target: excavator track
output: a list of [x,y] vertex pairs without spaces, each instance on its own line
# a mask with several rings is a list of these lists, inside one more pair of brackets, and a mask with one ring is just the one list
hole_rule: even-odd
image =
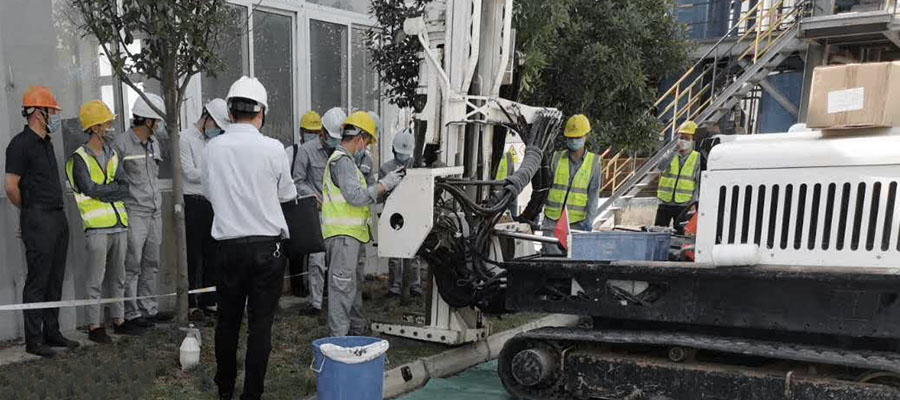
[[[544,328],[519,334],[507,343],[500,355],[499,374],[506,389],[519,399],[541,400],[560,399],[623,399],[688,400],[699,399],[864,399],[875,400],[900,399],[900,389],[886,385],[857,382],[857,377],[874,371],[897,375],[900,370],[900,357],[896,353],[872,351],[853,351],[828,347],[678,332]],[[694,358],[697,351],[708,356]]]

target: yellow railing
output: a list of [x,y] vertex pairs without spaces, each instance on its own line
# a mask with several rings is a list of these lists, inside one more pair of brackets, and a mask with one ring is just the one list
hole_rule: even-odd
[[[695,120],[713,101],[720,90],[728,86],[729,68],[735,67],[739,68],[756,63],[759,59],[769,53],[773,46],[797,25],[807,1],[780,0],[764,8],[762,0],[746,11],[727,34],[720,39],[700,60],[688,69],[652,106],[657,110],[657,117],[665,123],[659,134],[660,142],[665,143],[675,136],[678,127],[684,120]],[[623,151],[618,151],[608,157],[604,157],[604,182],[602,190],[616,191],[635,174],[637,160]],[[719,59],[720,53],[741,54],[733,58]],[[719,68],[720,61],[727,63],[726,68]],[[624,168],[630,164],[635,168]],[[608,149],[603,155],[611,153]]]

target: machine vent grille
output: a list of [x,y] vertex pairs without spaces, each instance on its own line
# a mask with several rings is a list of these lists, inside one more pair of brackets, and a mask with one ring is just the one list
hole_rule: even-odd
[[753,243],[770,250],[861,251],[900,252],[900,225],[898,221],[898,180],[882,180],[859,182],[838,182],[743,185],[722,185],[718,187],[718,205],[716,215],[716,244],[742,244]]

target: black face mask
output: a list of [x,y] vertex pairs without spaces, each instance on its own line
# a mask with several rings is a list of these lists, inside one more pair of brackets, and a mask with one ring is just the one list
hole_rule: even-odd
[[262,121],[261,123],[260,130],[265,126],[266,116],[264,110],[263,112]]

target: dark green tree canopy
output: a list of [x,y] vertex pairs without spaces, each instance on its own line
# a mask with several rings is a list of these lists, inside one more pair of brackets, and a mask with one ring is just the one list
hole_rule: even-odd
[[518,29],[517,48],[522,54],[519,100],[529,104],[557,107],[567,115],[583,113],[591,119],[593,131],[589,146],[594,149],[610,144],[618,149],[641,150],[653,145],[661,128],[651,109],[659,94],[660,80],[678,74],[686,65],[688,43],[684,26],[674,20],[670,1],[650,0],[517,0],[515,25]]

